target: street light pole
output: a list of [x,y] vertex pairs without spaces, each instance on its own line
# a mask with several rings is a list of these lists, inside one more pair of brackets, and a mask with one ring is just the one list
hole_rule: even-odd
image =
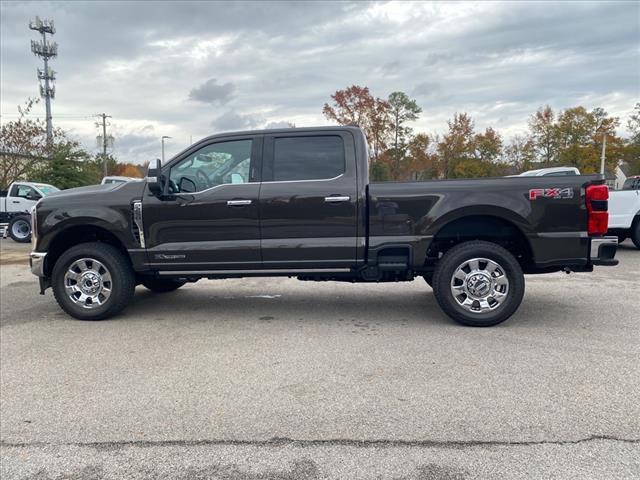
[[162,136],[161,140],[162,146],[162,161],[163,165],[165,161],[165,139],[170,139],[173,137],[167,136]]
[[603,134],[603,140],[601,156],[601,162],[600,173],[603,174],[605,173],[605,161],[606,147],[607,135],[605,131]]

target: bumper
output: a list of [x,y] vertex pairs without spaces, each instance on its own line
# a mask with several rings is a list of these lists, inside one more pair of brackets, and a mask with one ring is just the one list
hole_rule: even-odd
[[592,265],[614,266],[620,262],[614,258],[616,253],[618,241],[617,237],[603,237],[599,238],[592,238],[590,245],[590,261]]
[[45,258],[47,254],[45,251],[44,253],[38,252],[30,252],[30,264],[31,270],[33,274],[39,277],[45,277],[44,268]]

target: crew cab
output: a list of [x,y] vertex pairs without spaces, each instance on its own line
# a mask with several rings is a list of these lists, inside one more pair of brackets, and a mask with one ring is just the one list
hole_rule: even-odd
[[633,176],[626,179],[621,189],[611,191],[609,201],[609,233],[618,236],[620,242],[630,237],[636,248],[640,249],[640,176]]
[[91,320],[105,319],[121,311],[130,302],[137,284],[156,292],[167,292],[199,279],[286,276],[308,281],[403,282],[422,277],[434,289],[435,297],[446,314],[464,325],[491,326],[508,319],[521,304],[525,287],[525,275],[563,271],[591,272],[595,265],[616,265],[617,237],[606,237],[608,189],[601,176],[525,177],[370,184],[368,173],[370,157],[363,132],[355,127],[323,127],[241,132],[210,136],[187,148],[162,166],[157,159],[145,181],[71,189],[42,199],[35,208],[31,270],[40,277],[41,294],[51,286],[60,308],[75,318]]
[[31,239],[31,226],[30,211],[39,199],[51,193],[59,191],[59,189],[51,185],[24,181],[20,181],[11,183],[7,191],[0,192],[0,223],[5,229],[3,235],[6,238],[7,232],[14,241],[22,243],[28,243]]

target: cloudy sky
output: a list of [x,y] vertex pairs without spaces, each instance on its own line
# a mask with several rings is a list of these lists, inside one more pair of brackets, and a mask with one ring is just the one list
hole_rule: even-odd
[[[3,122],[16,118],[16,106],[37,93],[36,69],[41,62],[30,53],[30,40],[38,35],[26,26],[35,15],[55,20],[59,57],[52,62],[58,78],[53,111],[54,124],[69,130],[91,150],[96,151],[94,114],[104,112],[113,116],[111,130],[116,138],[115,153],[120,160],[140,162],[160,156],[160,136],[174,137],[167,144],[168,156],[204,136],[221,131],[278,126],[290,121],[300,127],[327,124],[320,111],[332,92],[352,84],[366,85],[380,98],[400,89],[415,98],[424,111],[415,129],[441,134],[453,112],[469,111],[479,128],[494,126],[507,138],[525,129],[528,116],[544,103],[558,110],[581,104],[589,108],[600,106],[625,122],[635,102],[640,101],[640,2],[548,2],[410,3],[264,2],[247,3],[191,2],[1,2],[1,110]],[[44,105],[38,105],[35,112],[43,117]]]

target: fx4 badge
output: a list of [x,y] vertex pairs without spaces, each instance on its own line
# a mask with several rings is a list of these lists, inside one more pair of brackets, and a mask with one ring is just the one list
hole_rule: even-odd
[[572,188],[541,188],[537,189],[533,189],[529,190],[529,200],[535,200],[541,198],[566,199],[573,198],[574,192]]
[[182,259],[186,258],[186,255],[182,254],[156,254],[155,253],[154,258],[160,260],[171,260]]

